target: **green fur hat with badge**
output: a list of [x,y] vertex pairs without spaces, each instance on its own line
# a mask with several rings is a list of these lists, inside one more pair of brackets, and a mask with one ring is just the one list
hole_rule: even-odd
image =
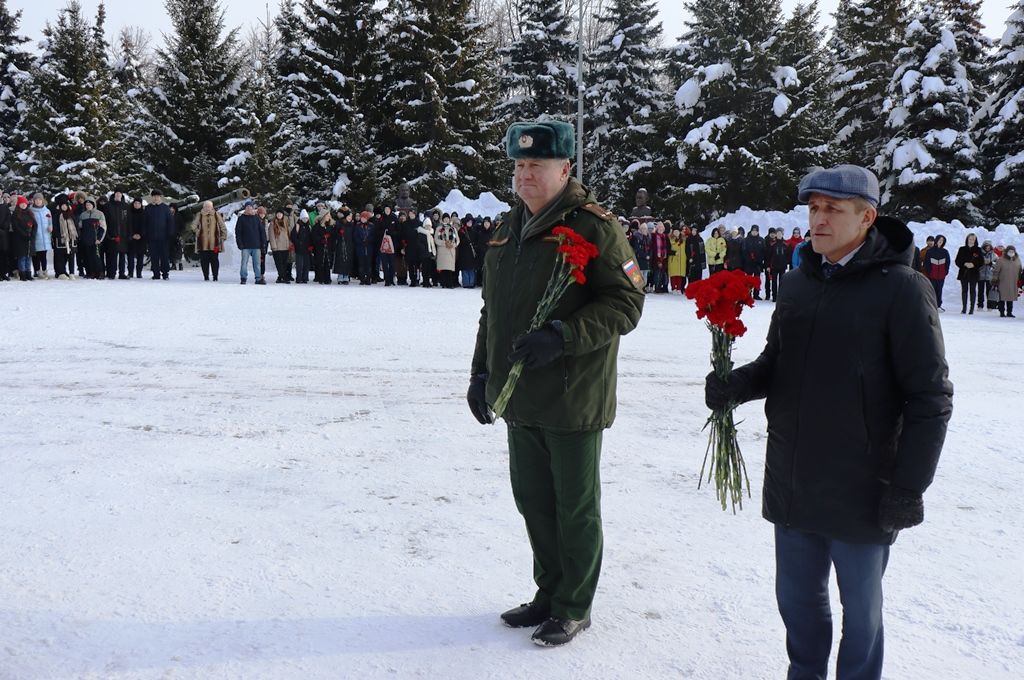
[[516,122],[509,126],[505,136],[506,155],[512,160],[529,159],[549,159],[570,160],[575,157],[575,130],[572,124],[559,121],[545,121],[541,122]]

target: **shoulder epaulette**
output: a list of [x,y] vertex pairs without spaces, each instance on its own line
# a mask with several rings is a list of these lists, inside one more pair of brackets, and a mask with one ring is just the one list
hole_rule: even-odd
[[614,214],[595,203],[587,203],[580,207],[581,209],[591,213],[603,220],[610,220],[615,218]]

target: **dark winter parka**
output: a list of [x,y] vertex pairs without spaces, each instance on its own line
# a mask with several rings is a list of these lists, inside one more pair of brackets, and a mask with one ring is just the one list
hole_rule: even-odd
[[643,234],[638,230],[630,236],[630,244],[634,252],[636,263],[641,271],[646,271],[651,269],[652,242],[650,234]]
[[705,249],[705,245],[703,240],[698,234],[693,234],[685,239],[686,267],[686,275],[689,280],[694,281],[702,279],[707,259]]
[[[956,264],[959,269],[957,277],[958,281],[975,282],[980,280],[981,270],[984,264],[984,255],[981,249],[978,245],[968,246],[965,241],[965,245],[959,248],[955,261]],[[965,267],[969,262],[974,267]]]
[[10,249],[13,257],[18,258],[31,256],[34,252],[33,244],[35,237],[36,223],[29,209],[17,207],[12,214],[11,221],[12,229]]
[[237,219],[235,226],[235,233],[236,245],[239,250],[254,249],[261,250],[267,243],[266,232],[262,221],[258,215],[249,215],[242,213]]
[[[556,263],[558,242],[550,233],[554,227],[566,224],[598,247],[600,255],[585,268],[586,283],[570,285],[550,319],[562,322],[565,355],[547,365],[523,372],[505,414],[507,422],[564,432],[597,431],[611,426],[616,410],[617,356],[620,336],[630,332],[640,320],[645,295],[633,281],[639,278],[634,255],[614,216],[597,207],[592,192],[572,178],[566,188],[546,213],[544,218],[526,227],[526,208],[521,202],[511,210],[503,224],[494,232],[484,265],[483,305],[471,371],[476,375],[487,374],[486,400],[493,405],[505,382],[512,364],[507,360],[514,338],[526,332]],[[584,208],[588,204],[596,213]]]
[[375,234],[373,229],[369,223],[361,221],[357,223],[353,233],[354,239],[354,250],[357,258],[365,258],[372,257],[374,253]]
[[[945,246],[945,238],[940,236],[936,240],[936,244],[926,250],[923,256],[924,260],[924,272],[927,278],[936,281],[944,281],[948,275],[951,266],[949,253]],[[942,246],[938,245],[941,240]]]
[[459,242],[456,251],[456,270],[461,271],[474,271],[478,268],[477,259],[477,253],[475,245],[476,237],[476,228],[471,225],[467,226],[464,222],[459,229]]
[[144,234],[146,242],[171,242],[176,234],[175,220],[168,205],[163,203],[159,205],[153,204],[147,205],[144,209]]
[[295,252],[305,255],[309,255],[312,245],[311,227],[309,223],[299,220],[290,232],[290,240],[293,245]]
[[742,268],[747,274],[756,275],[763,271],[765,260],[765,248],[764,239],[758,235],[750,234],[742,242],[741,250],[742,256]]
[[879,217],[857,255],[828,280],[822,275],[820,254],[805,248],[800,269],[785,274],[763,352],[756,360],[734,371],[745,400],[766,398],[768,437],[763,496],[763,517],[776,524],[848,542],[890,544],[896,536],[879,528],[877,509],[886,484],[922,494],[932,482],[952,409],[953,386],[949,381],[943,341],[934,295],[928,282],[910,267],[913,247],[911,231],[898,219]]
[[[0,252],[6,252],[10,249],[11,227],[11,212],[9,206],[5,203],[0,203]],[[4,266],[0,263],[0,267]]]
[[743,250],[743,239],[736,237],[727,239],[726,250],[726,258],[724,263],[726,270],[742,270],[743,260],[742,254]]
[[[132,251],[140,254],[145,252],[146,239],[145,226],[145,210],[143,206],[137,208],[133,205],[130,209],[129,216],[129,235],[131,242],[130,246]],[[140,236],[136,240],[134,236]]]
[[334,228],[333,235],[333,246],[334,252],[333,273],[338,275],[351,276],[354,254],[353,232],[356,224],[351,221],[347,221],[343,218],[338,221]]
[[769,243],[766,254],[766,262],[767,266],[772,272],[780,275],[786,272],[790,267],[792,259],[790,248],[784,240],[776,239]]
[[105,242],[106,248],[112,252],[127,253],[130,239],[130,233],[129,214],[131,206],[126,202],[122,196],[122,200],[116,201],[112,199],[107,203],[103,210],[106,220],[108,233]]

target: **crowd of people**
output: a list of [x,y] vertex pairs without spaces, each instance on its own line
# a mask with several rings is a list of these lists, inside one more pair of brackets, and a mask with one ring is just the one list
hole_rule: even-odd
[[[251,265],[255,285],[264,285],[268,252],[274,263],[277,284],[316,284],[407,285],[411,287],[472,288],[482,285],[484,255],[501,218],[399,209],[355,210],[342,203],[333,209],[323,202],[306,211],[293,202],[272,210],[250,199],[235,222],[234,239],[241,256],[239,282],[247,283]],[[0,280],[50,278],[50,252],[54,278],[141,279],[148,258],[153,279],[168,279],[171,269],[182,269],[194,241],[194,254],[206,280],[219,280],[221,255],[229,235],[224,216],[207,200],[190,224],[155,190],[146,202],[117,190],[94,198],[82,190],[48,199],[40,192],[27,197],[5,193],[0,204]],[[802,249],[810,243],[810,232],[794,228],[788,238],[781,228],[769,228],[763,237],[758,226],[729,228],[722,224],[712,227],[705,240],[699,228],[662,221],[620,220],[649,293],[685,292],[686,284],[722,270],[739,269],[763,281],[754,299],[776,300],[782,275],[800,265]],[[944,283],[955,263],[961,287],[962,314],[998,309],[1002,317],[1014,317],[1013,306],[1023,286],[1020,259],[1014,246],[1003,247],[970,235],[952,258],[944,236],[930,237],[915,253],[913,266],[931,281],[942,312]]]

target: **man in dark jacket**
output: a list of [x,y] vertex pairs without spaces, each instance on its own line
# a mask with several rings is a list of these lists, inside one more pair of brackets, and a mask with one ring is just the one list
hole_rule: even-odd
[[146,206],[144,216],[144,237],[148,246],[151,260],[152,278],[168,280],[170,265],[170,250],[171,242],[175,235],[175,222],[169,207],[163,203],[163,193],[159,190],[152,190],[150,197],[150,203]]
[[137,197],[133,201],[129,213],[129,243],[127,251],[128,277],[141,279],[147,246],[145,239],[145,211],[141,198]]
[[[521,200],[494,234],[486,257],[482,307],[467,399],[473,415],[482,425],[493,422],[490,405],[495,404],[514,365],[522,359],[524,370],[502,416],[507,422],[512,490],[516,504],[525,521],[534,555],[534,578],[538,588],[532,601],[501,614],[505,624],[512,627],[536,627],[532,640],[541,645],[563,645],[590,626],[590,612],[602,560],[599,466],[602,434],[615,420],[618,339],[637,326],[644,303],[644,281],[630,246],[613,215],[596,205],[593,194],[569,175],[575,137],[572,124],[553,122],[512,124],[506,133],[506,152],[515,162],[515,187]],[[551,242],[553,227],[566,225],[597,246],[599,255],[586,266],[584,283],[571,285],[561,298],[555,317],[538,330],[529,331],[533,315],[559,257]]]
[[0,200],[0,281],[5,281],[9,280],[9,276],[12,269],[10,265],[11,261],[10,250],[12,223],[10,206],[8,205],[9,197],[5,196],[5,200]]
[[243,214],[238,217],[235,227],[236,245],[240,252],[241,257],[240,270],[240,282],[242,286],[247,282],[248,272],[248,263],[251,258],[257,285],[265,285],[260,263],[260,255],[267,242],[266,232],[263,222],[256,213],[254,201],[246,201]]
[[106,277],[110,279],[118,278],[123,280],[128,278],[126,273],[127,255],[130,238],[129,216],[130,208],[122,192],[119,190],[114,192],[111,198],[106,204],[102,210],[105,214],[108,232],[103,247],[105,253]]
[[781,277],[789,268],[791,263],[791,252],[786,242],[781,238],[782,230],[769,230],[765,258],[766,265],[765,278],[765,299],[776,301]]
[[799,201],[808,202],[812,247],[804,249],[800,269],[787,273],[771,322],[765,349],[756,360],[733,371],[726,382],[710,374],[706,380],[706,402],[712,409],[766,397],[768,438],[763,497],[763,516],[775,525],[777,603],[786,627],[790,678],[826,678],[831,645],[832,624],[828,596],[830,570],[834,565],[843,608],[843,636],[839,650],[836,678],[880,679],[883,653],[882,579],[897,532],[923,522],[923,493],[932,482],[952,409],[952,393],[935,299],[926,280],[910,268],[914,242],[910,230],[898,220],[877,216],[878,181],[870,170],[850,165],[811,172],[800,182]]
[[[756,277],[760,280],[760,275],[764,268],[765,254],[765,249],[764,240],[759,234],[759,229],[758,225],[752,225],[749,234],[742,242],[741,249],[742,267],[743,271],[749,275]],[[761,299],[759,289],[755,289],[753,295],[754,299]]]

